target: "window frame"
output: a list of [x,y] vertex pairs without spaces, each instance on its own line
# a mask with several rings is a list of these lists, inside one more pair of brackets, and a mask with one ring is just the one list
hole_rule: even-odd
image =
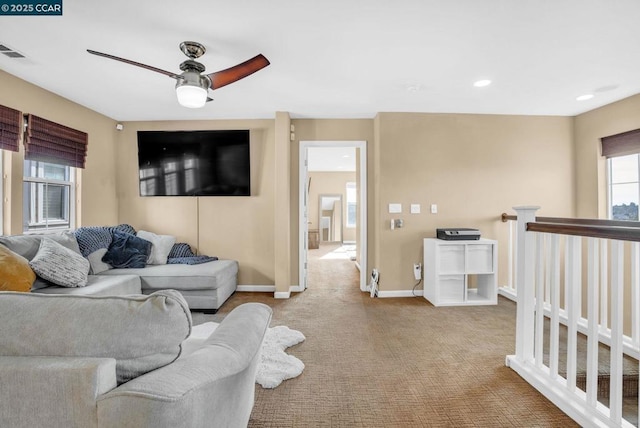
[[[23,173],[23,234],[48,232],[49,231],[73,230],[75,227],[77,173],[76,168],[66,165],[40,161],[25,159],[23,163],[24,172]],[[31,195],[31,192],[25,192],[26,185],[31,183],[49,185],[64,186],[69,189],[64,204],[63,209],[66,219],[59,221],[49,221],[43,210],[46,204],[41,195]],[[36,175],[48,164],[64,168],[65,174],[68,180],[53,179],[53,178],[34,177],[31,172],[35,167]],[[34,216],[35,210],[39,211]],[[39,198],[36,202],[35,198]]]
[[[607,217],[609,220],[632,221],[640,221],[640,153],[631,153],[620,156],[614,156],[606,158],[607,195]],[[613,186],[621,184],[633,184],[637,184],[638,194],[638,219],[614,219],[613,214]],[[613,183],[613,170],[612,163],[614,158],[621,157],[626,157],[629,156],[636,156],[636,166],[638,174],[638,178],[637,181],[633,181],[622,183]]]

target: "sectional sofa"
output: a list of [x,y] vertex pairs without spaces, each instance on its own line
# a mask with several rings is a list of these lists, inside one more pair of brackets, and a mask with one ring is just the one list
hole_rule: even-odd
[[[102,229],[107,230],[110,234],[119,233],[127,235],[137,234],[128,224],[107,228],[85,228],[85,234],[80,233],[82,228],[72,232],[62,232],[51,234],[37,234],[6,236],[0,236],[0,243],[13,254],[23,257],[31,266],[41,263],[51,270],[52,277],[48,277],[46,269],[39,274],[31,286],[31,292],[45,294],[90,295],[102,296],[113,295],[150,294],[158,290],[171,289],[178,290],[187,302],[191,310],[213,313],[234,293],[237,287],[238,262],[234,260],[225,260],[214,258],[196,260],[199,264],[167,263],[167,256],[178,244],[165,245],[164,264],[149,264],[145,262],[131,264],[125,268],[110,266],[102,261],[106,253],[115,246],[115,239],[110,238]],[[172,242],[162,235],[141,235],[157,242],[149,247],[155,248]],[[195,257],[178,257],[174,260],[189,262]],[[78,280],[74,274],[85,270],[85,277]],[[55,257],[60,257],[59,262],[52,263]],[[70,264],[72,259],[78,261],[77,265]],[[48,252],[44,250],[43,239],[46,245]],[[148,258],[150,261],[153,255],[152,251]],[[70,252],[65,254],[61,247]]]
[[[257,303],[246,303],[232,310],[204,343],[189,345],[192,322],[190,311],[181,295],[172,289],[146,295],[123,296],[51,295],[32,293],[0,292],[0,390],[0,426],[17,428],[50,427],[105,428],[246,427],[254,404],[255,380],[261,346],[273,312],[268,306]],[[118,276],[102,277],[114,281]]]

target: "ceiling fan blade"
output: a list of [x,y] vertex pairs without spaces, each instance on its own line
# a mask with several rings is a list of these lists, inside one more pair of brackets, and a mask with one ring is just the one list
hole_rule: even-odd
[[87,52],[95,55],[123,62],[132,65],[140,67],[148,70],[160,73],[173,78],[177,79],[179,76],[174,73],[151,66],[130,60],[122,58],[108,54],[95,51],[87,49]]
[[260,54],[244,62],[230,68],[209,74],[208,77],[212,80],[211,89],[217,89],[237,81],[254,73],[269,65],[270,63],[267,58]]

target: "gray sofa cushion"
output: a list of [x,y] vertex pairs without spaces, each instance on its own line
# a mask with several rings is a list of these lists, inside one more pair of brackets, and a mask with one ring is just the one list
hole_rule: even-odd
[[97,295],[102,295],[106,296],[142,294],[140,278],[136,275],[105,276],[95,275],[89,275],[86,287],[69,288],[56,286],[42,280],[36,280],[31,290],[32,293],[53,294],[58,294]]
[[[182,342],[191,332],[192,319],[187,304],[177,291],[165,290],[148,295],[113,296],[53,295],[34,293],[0,292],[0,326],[0,356],[62,356],[107,357],[115,359],[118,383],[122,383],[172,362],[180,355]],[[16,320],[24,319],[24,313],[30,314],[28,323],[17,323]]]
[[37,253],[39,249],[41,239],[44,237],[48,238],[81,255],[77,241],[73,232],[60,232],[58,233],[21,235],[7,236],[0,236],[0,244],[6,245],[6,247],[30,261]]
[[229,278],[235,278],[238,272],[238,262],[234,260],[219,260],[196,265],[166,264],[168,265],[148,265],[147,267],[138,269],[114,269],[100,273],[100,276],[105,275],[119,275],[132,274],[141,276],[143,289],[159,289],[198,290],[217,289],[222,285],[227,283]]

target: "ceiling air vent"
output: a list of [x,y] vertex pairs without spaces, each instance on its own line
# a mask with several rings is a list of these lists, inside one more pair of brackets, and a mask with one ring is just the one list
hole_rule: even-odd
[[22,54],[4,45],[0,44],[0,53],[1,53],[8,57],[13,58],[24,58],[26,57]]

